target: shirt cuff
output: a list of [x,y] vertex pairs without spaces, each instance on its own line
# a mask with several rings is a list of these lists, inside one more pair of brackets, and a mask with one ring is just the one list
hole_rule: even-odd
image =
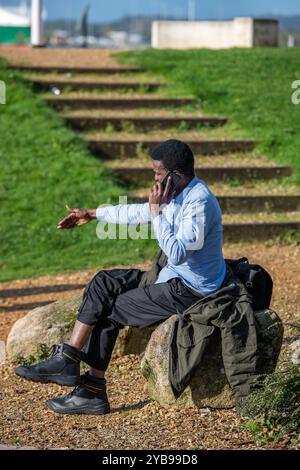
[[104,208],[97,208],[96,211],[96,219],[100,221],[103,220],[104,214]]

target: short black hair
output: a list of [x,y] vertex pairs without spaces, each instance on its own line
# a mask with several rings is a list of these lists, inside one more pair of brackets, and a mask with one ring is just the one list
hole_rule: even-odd
[[151,150],[150,154],[152,159],[161,161],[166,169],[171,171],[178,170],[182,174],[186,176],[195,176],[194,167],[194,156],[192,151],[189,146],[185,143],[179,140],[174,139],[170,139],[157,145]]

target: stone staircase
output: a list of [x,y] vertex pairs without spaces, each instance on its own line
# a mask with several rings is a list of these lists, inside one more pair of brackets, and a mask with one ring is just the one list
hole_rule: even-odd
[[150,96],[142,94],[135,96],[130,95],[125,97],[121,95],[97,95],[95,96],[84,93],[73,94],[69,93],[68,96],[56,97],[46,95],[45,98],[48,103],[49,104],[59,109],[67,108],[75,110],[84,110],[89,113],[89,110],[100,109],[114,110],[119,109],[130,109],[151,108],[149,109],[157,108],[186,106],[194,103],[194,100],[190,98],[167,98],[159,96]]
[[148,111],[144,110],[142,115],[138,116],[136,110],[129,110],[125,113],[114,111],[113,113],[108,111],[95,113],[94,114],[81,112],[80,114],[72,113],[66,113],[62,115],[70,125],[77,130],[83,131],[97,129],[104,130],[110,123],[117,132],[124,130],[124,122],[128,123],[131,127],[138,131],[144,132],[179,127],[183,121],[189,128],[199,125],[208,126],[220,126],[227,123],[227,118],[219,117],[200,116],[198,117],[192,116],[186,113],[177,114],[175,115],[171,112],[160,113],[159,117],[153,115],[153,110]]
[[[111,158],[130,155],[132,157],[136,157],[140,151],[148,151],[158,143],[167,138],[167,134],[159,138],[149,136],[149,134],[144,136],[139,134],[124,135],[120,134],[113,136],[98,133],[96,134],[87,134],[86,139],[95,154],[104,158]],[[191,138],[187,135],[179,132],[173,133],[173,137],[176,134],[176,138],[183,140],[192,148],[195,154],[207,155],[220,154],[225,154],[229,152],[236,152],[252,150],[255,145],[253,141],[245,140],[230,140],[208,139],[197,137]],[[156,121],[159,122],[159,116]],[[171,136],[170,132],[169,137]]]
[[21,69],[27,78],[33,82],[37,91],[43,92],[44,99],[58,110],[69,125],[82,134],[95,156],[104,160],[109,168],[127,185],[129,201],[146,201],[154,177],[148,151],[158,143],[171,137],[186,141],[191,146],[196,158],[196,174],[208,183],[219,200],[224,216],[224,239],[230,241],[265,240],[275,236],[282,237],[300,230],[300,190],[292,184],[286,184],[286,179],[292,175],[292,167],[280,166],[258,154],[253,140],[242,138],[240,134],[231,128],[226,116],[205,116],[199,111],[194,97],[168,97],[163,94],[163,83],[149,76],[146,71],[135,67],[87,67],[14,65],[10,67]]

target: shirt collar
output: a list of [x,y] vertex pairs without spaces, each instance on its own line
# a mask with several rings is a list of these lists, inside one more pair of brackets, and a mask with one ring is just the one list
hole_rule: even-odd
[[194,177],[182,191],[173,199],[176,203],[180,204],[194,186],[198,183],[199,179],[195,176]]

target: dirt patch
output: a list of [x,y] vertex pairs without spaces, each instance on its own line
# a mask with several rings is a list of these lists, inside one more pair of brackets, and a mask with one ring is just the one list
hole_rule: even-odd
[[79,49],[75,48],[65,49],[59,49],[55,48],[51,49],[45,48],[34,49],[30,48],[19,48],[6,46],[0,48],[0,56],[8,60],[11,64],[37,66],[50,66],[54,68],[59,66],[66,67],[89,67],[93,68],[98,67],[121,67],[113,57],[114,50],[107,49]]

